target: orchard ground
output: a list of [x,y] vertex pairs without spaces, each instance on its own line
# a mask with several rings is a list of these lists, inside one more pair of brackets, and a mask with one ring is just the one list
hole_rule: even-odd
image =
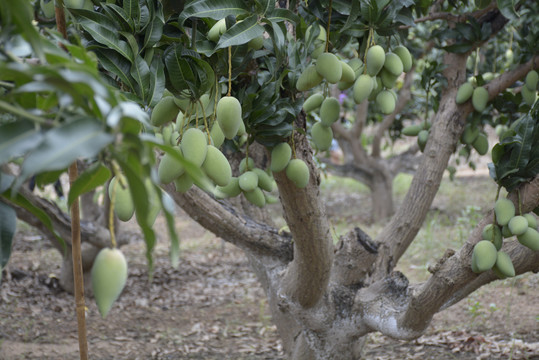
[[[126,288],[106,319],[101,319],[93,299],[87,299],[87,322],[90,359],[283,359],[281,345],[270,317],[265,297],[242,252],[205,231],[178,209],[177,225],[182,244],[181,263],[177,270],[170,266],[165,222],[160,217],[156,224],[160,239],[155,251],[155,268],[153,283],[149,284],[142,238],[135,233],[132,242],[122,248],[129,262],[129,276]],[[480,289],[456,305],[436,315],[425,335],[414,341],[395,341],[376,333],[370,334],[363,359],[539,359],[539,274],[526,274],[515,278],[495,282]],[[0,287],[0,359],[78,359],[77,328],[73,297],[59,290],[55,274],[59,273],[60,255],[34,231],[20,223],[14,250],[8,266],[9,273]],[[492,205],[496,187],[483,171],[470,176],[458,176],[453,183],[445,179],[422,229],[398,267],[412,282],[425,280],[429,274],[427,270],[449,248],[458,249],[481,216],[482,210]],[[336,237],[344,232],[347,223],[358,220],[366,224],[364,230],[373,237],[381,228],[381,224],[368,224],[370,197],[366,188],[355,181],[330,177],[323,181],[324,199]],[[411,180],[409,175],[399,175],[394,182],[397,203],[402,200]],[[278,205],[271,205],[277,222],[282,227]],[[137,225],[130,222],[126,227],[135,230]]]

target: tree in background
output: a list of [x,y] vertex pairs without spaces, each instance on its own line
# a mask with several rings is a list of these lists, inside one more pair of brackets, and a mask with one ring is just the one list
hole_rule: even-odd
[[[174,230],[174,202],[209,231],[244,250],[268,298],[274,321],[290,359],[358,359],[365,335],[376,330],[399,340],[420,337],[435,313],[458,302],[479,287],[497,279],[539,270],[539,234],[531,211],[539,206],[539,109],[536,104],[539,33],[533,24],[539,7],[533,2],[393,1],[278,1],[200,0],[181,2],[154,1],[66,2],[69,37],[66,41],[47,22],[49,2],[35,3],[37,24],[30,21],[34,16],[30,2],[1,2],[0,86],[3,92],[0,149],[2,209],[2,267],[8,260],[15,215],[43,230],[62,252],[68,246],[69,219],[59,208],[28,191],[23,184],[35,174],[38,184],[53,182],[76,159],[84,163],[84,170],[68,192],[67,201],[101,188],[108,192],[103,205],[108,211],[90,211],[81,233],[89,249],[83,259],[89,270],[99,250],[122,241],[110,213],[125,221],[135,215],[145,237],[150,270],[155,237],[152,225],[162,208],[171,237],[171,262],[179,267],[179,240]],[[425,283],[411,284],[395,267],[416,236],[428,212],[453,152],[467,158],[472,150],[484,156],[490,147],[482,128],[497,125],[501,141],[492,149],[491,177],[509,192],[507,201],[497,193],[489,210],[460,250],[448,250],[430,270],[432,275]],[[387,170],[391,160],[382,160],[382,137],[388,130],[392,139],[414,135],[423,154],[405,199],[374,240],[355,223],[334,245],[321,197],[317,156],[330,148],[334,136],[353,156],[354,166],[370,175],[374,194],[376,184],[389,193],[388,181],[396,172]],[[278,231],[264,208],[264,204],[279,200],[289,232]],[[353,101],[354,118],[342,122],[339,90]],[[370,154],[362,134],[367,123],[376,126]],[[375,218],[388,216],[392,211],[374,212]]]

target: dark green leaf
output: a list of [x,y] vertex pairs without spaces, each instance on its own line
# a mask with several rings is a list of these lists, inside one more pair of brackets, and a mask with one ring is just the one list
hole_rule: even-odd
[[515,9],[515,1],[513,0],[497,0],[497,4],[498,8],[502,14],[503,16],[512,21],[518,20],[519,16]]
[[230,15],[236,16],[249,13],[250,9],[246,6],[246,2],[242,0],[202,0],[200,1],[193,1],[188,4],[180,15],[178,21],[180,26],[182,26],[186,19],[190,17],[206,18],[210,18],[218,20]]
[[217,45],[216,49],[226,48],[230,46],[242,45],[257,37],[261,36],[264,32],[264,28],[258,23],[258,19],[257,15],[253,15],[240,22],[236,23],[233,27],[228,30],[221,36]]
[[112,50],[106,49],[95,49],[96,54],[97,54],[101,64],[106,70],[112,73],[117,76],[122,82],[125,85],[132,91],[135,91],[136,87],[134,80],[130,74],[130,69],[131,65],[126,59],[122,57],[116,52]]
[[273,21],[277,22],[282,21],[288,21],[296,25],[300,23],[300,17],[295,14],[291,11],[287,9],[277,8],[275,8],[272,12],[267,15],[268,20],[273,22]]
[[163,24],[162,20],[157,17],[151,19],[150,25],[147,28],[145,33],[144,42],[142,46],[143,49],[152,47],[160,40],[163,33],[163,28],[164,24]]
[[118,39],[118,34],[111,31],[104,27],[99,24],[86,20],[81,22],[81,26],[90,34],[95,41],[108,47],[114,50],[131,62],[133,62],[133,53],[131,49],[127,43]]
[[164,65],[160,57],[155,57],[152,62],[150,68],[150,83],[148,104],[152,107],[156,105],[161,98],[165,88],[165,83],[166,81],[164,71]]
[[135,60],[130,72],[131,76],[134,78],[138,85],[137,90],[137,95],[143,100],[148,100],[148,94],[150,83],[150,70],[148,65],[140,55],[136,55]]
[[11,253],[12,245],[13,238],[16,230],[16,213],[14,209],[6,204],[0,200],[0,272],[7,263],[9,259]]
[[71,184],[68,197],[68,208],[70,208],[74,200],[81,195],[95,189],[99,186],[103,185],[111,176],[111,172],[107,167],[100,163],[96,163],[85,171]]

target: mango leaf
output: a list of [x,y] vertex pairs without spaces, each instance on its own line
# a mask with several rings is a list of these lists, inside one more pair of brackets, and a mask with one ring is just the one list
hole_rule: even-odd
[[157,17],[153,17],[150,22],[149,26],[147,28],[144,37],[144,41],[142,47],[143,49],[152,47],[160,40],[163,33],[163,28],[164,24],[162,20]]
[[0,272],[7,263],[9,259],[11,252],[13,239],[16,229],[16,214],[15,210],[4,202],[0,201]]
[[245,1],[241,0],[203,0],[201,1],[191,1],[183,10],[178,19],[179,25],[183,26],[185,20],[191,17],[204,18],[211,18],[217,20],[224,18],[230,15],[236,16],[249,13],[250,10],[247,6]]
[[127,86],[131,91],[135,91],[136,87],[135,82],[130,73],[130,64],[122,57],[118,53],[113,50],[107,49],[94,49],[94,50],[98,57],[102,66],[108,71],[117,76],[121,80],[123,84]]
[[140,55],[136,55],[134,63],[131,68],[130,74],[134,78],[138,85],[136,89],[137,91],[137,95],[143,100],[147,100],[148,96],[148,90],[150,83],[150,70],[148,65],[145,61]]
[[513,0],[497,0],[497,4],[498,8],[504,17],[505,17],[511,21],[513,21],[518,20],[519,16],[515,9],[515,1]]
[[83,117],[57,128],[55,128],[45,133],[43,142],[28,155],[23,164],[21,169],[21,173],[16,182],[15,188],[18,188],[26,179],[35,174],[46,171],[63,169],[67,167],[79,157],[88,158],[95,156],[106,146],[112,142],[113,136],[105,132],[102,124],[90,118]]
[[271,12],[267,14],[267,19],[270,21],[276,21],[274,22],[283,21],[288,21],[296,25],[300,23],[300,17],[295,14],[291,11],[287,9],[278,8],[274,8]]
[[80,24],[86,32],[90,34],[95,41],[109,48],[114,50],[131,62],[133,62],[133,53],[131,49],[125,41],[119,40],[117,33],[111,31],[105,27],[97,23],[87,20],[83,20]]
[[264,32],[264,27],[258,24],[258,19],[257,15],[253,15],[240,22],[236,23],[233,27],[228,30],[221,36],[215,50],[231,46],[241,45],[246,43],[255,38],[262,36]]
[[[107,16],[101,13],[92,10],[80,9],[70,9],[70,13],[72,13],[79,22],[81,21],[88,20],[92,22],[97,23],[102,26],[113,32],[117,32],[119,30],[118,21],[113,21],[118,19],[118,17],[112,16]],[[104,4],[104,8],[112,5],[108,4]]]
[[166,80],[164,70],[164,65],[160,57],[155,57],[152,61],[150,68],[150,83],[148,99],[148,103],[151,107],[155,106],[162,97],[165,87]]
[[17,121],[5,124],[0,126],[0,165],[10,161],[12,158],[24,155],[27,152],[38,146],[42,140],[43,136],[35,127],[32,122],[24,120],[17,120]]
[[70,208],[76,198],[85,193],[89,192],[102,185],[111,177],[111,172],[107,167],[100,163],[95,163],[81,174],[71,185],[68,196],[68,208]]
[[[133,19],[129,17],[123,8],[114,4],[102,4],[103,9],[109,16],[109,17],[114,19],[120,24],[121,28],[125,31],[129,31],[133,32],[135,27]],[[101,22],[95,21],[99,23]]]
[[275,1],[273,0],[255,0],[257,5],[257,12],[258,14],[263,16],[271,12],[275,9]]
[[195,86],[195,76],[188,62],[185,58],[183,52],[183,47],[180,43],[175,46],[172,46],[167,49],[164,54],[165,64],[169,75],[167,78],[171,83],[171,84],[178,92]]
[[126,14],[127,18],[132,19],[134,19],[136,23],[140,22],[141,11],[140,10],[139,0],[123,0],[123,8]]
[[178,236],[175,225],[175,216],[174,218],[175,203],[169,194],[163,191],[161,197],[161,201],[164,212],[165,220],[166,218],[167,227],[171,244],[169,253],[172,267],[177,268],[179,264],[180,244]]

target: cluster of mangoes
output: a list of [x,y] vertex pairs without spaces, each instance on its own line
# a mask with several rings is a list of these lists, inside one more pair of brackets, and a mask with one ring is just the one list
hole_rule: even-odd
[[417,142],[419,149],[423,152],[425,148],[426,144],[428,140],[430,127],[431,127],[431,122],[425,121],[420,124],[416,124],[407,126],[402,129],[401,133],[406,136],[417,136]]
[[457,91],[456,100],[456,104],[462,104],[466,102],[471,98],[473,107],[476,111],[481,112],[485,109],[489,99],[489,95],[487,89],[481,86],[476,87],[476,83],[473,78],[466,82],[461,85]]
[[512,277],[516,274],[510,258],[506,253],[500,250],[503,244],[503,239],[516,236],[520,243],[534,251],[539,251],[539,232],[537,231],[538,221],[532,213],[520,215],[516,215],[516,210],[512,201],[506,198],[499,198],[496,202],[494,208],[496,222],[485,226],[482,232],[482,240],[475,245],[472,254],[471,265],[472,271],[479,273],[492,269],[496,275],[501,278]]
[[94,296],[101,316],[105,319],[113,304],[121,294],[126,283],[127,277],[127,262],[125,257],[119,249],[115,248],[102,248],[96,257],[91,272],[91,279]]
[[489,147],[488,138],[486,134],[480,130],[480,128],[470,123],[468,123],[465,127],[462,134],[460,139],[461,143],[466,145],[470,145],[481,155],[485,155],[488,151]]

